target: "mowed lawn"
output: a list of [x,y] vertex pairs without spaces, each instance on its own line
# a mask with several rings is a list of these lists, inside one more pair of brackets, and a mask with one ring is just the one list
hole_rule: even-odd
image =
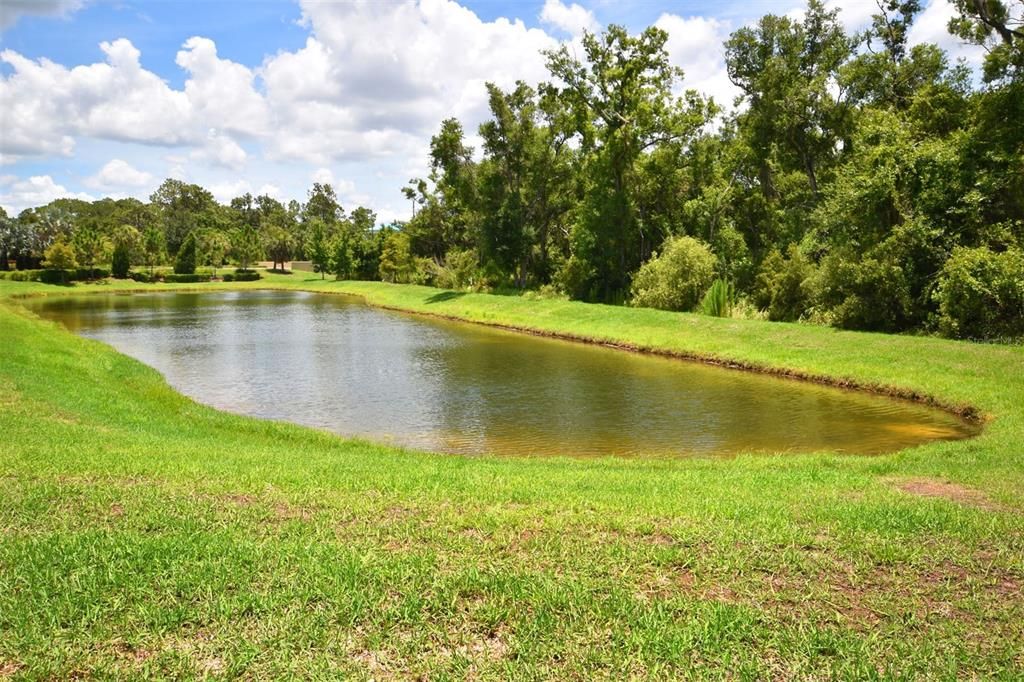
[[936,443],[886,456],[786,455],[668,461],[464,457],[400,450],[293,426],[219,413],[175,393],[153,369],[27,313],[14,296],[172,288],[120,282],[63,287],[0,281],[0,679],[241,677],[247,679],[591,679],[595,678],[906,679],[1022,678],[1024,662],[1024,348],[849,332],[811,326],[735,320],[519,297],[448,293],[422,287],[329,281],[298,273],[252,283],[191,285],[197,289],[291,287],[362,295],[372,304],[711,359],[912,394],[983,415],[988,423],[975,440]]

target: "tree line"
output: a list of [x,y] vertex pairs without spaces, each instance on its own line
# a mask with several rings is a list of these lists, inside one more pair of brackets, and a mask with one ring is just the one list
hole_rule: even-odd
[[511,91],[487,84],[490,118],[477,129],[483,146],[474,151],[459,120],[446,119],[431,140],[428,177],[412,179],[402,191],[415,210],[410,220],[377,230],[368,208],[345,214],[329,186],[315,184],[304,204],[246,195],[220,207],[204,189],[169,179],[146,205],[132,200],[77,203],[65,199],[6,222],[22,238],[0,244],[19,263],[41,257],[55,210],[67,209],[80,232],[100,205],[112,218],[96,229],[112,239],[127,225],[139,231],[143,245],[161,240],[172,255],[190,233],[203,243],[227,234],[223,251],[252,260],[260,250],[275,262],[295,254],[338,276],[489,289],[538,289],[576,299],[823,323],[850,329],[927,332],[970,338],[1014,338],[1024,332],[1024,2],[953,0],[957,12],[948,29],[960,39],[987,48],[980,79],[934,44],[909,45],[910,29],[922,9],[920,0],[877,0],[879,10],[865,31],[850,36],[820,0],[811,0],[802,17],[768,15],[732,34],[724,45],[728,77],[741,94],[730,110],[684,86],[683,74],[669,63],[666,33],[654,26],[634,36],[618,25],[582,38],[582,59],[564,47],[546,53],[550,82],[517,84]]
[[137,199],[104,199],[92,202],[75,199],[57,199],[44,206],[24,210],[13,220],[0,210],[0,269],[16,268],[22,270],[50,267],[59,269],[94,268],[99,264],[110,264],[115,275],[125,276],[131,266],[152,269],[172,262],[177,273],[191,273],[198,264],[218,268],[230,259],[243,271],[264,257],[279,268],[292,259],[314,260],[320,268],[346,278],[379,279],[379,260],[384,242],[395,227],[377,228],[375,212],[363,206],[346,213],[330,184],[314,183],[305,202],[291,201],[285,203],[267,195],[253,196],[247,193],[221,205],[204,187],[169,178],[144,202]]

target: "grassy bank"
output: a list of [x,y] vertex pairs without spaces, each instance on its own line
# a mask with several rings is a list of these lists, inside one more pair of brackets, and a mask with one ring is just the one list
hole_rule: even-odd
[[972,406],[990,419],[981,437],[871,458],[818,455],[665,462],[465,458],[404,451],[216,412],[174,393],[157,373],[101,344],[76,337],[23,311],[10,296],[174,287],[110,283],[64,287],[0,281],[0,583],[0,675],[34,678],[161,676],[507,678],[727,675],[758,677],[1021,676],[1024,667],[1024,382],[1024,349],[627,309],[356,282],[335,283],[296,273],[249,284],[207,284],[188,288],[290,287],[358,294],[377,305],[707,358],[919,394],[949,405]]

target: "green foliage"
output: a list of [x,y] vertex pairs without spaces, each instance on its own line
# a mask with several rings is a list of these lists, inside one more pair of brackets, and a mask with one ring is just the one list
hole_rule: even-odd
[[1009,249],[1001,253],[993,252],[987,247],[974,248],[957,248],[943,267],[935,294],[940,309],[939,326],[949,336],[974,339],[1006,339],[1024,336],[1024,250]]
[[44,253],[44,264],[49,268],[59,270],[69,270],[77,267],[76,250],[64,241],[59,239],[46,249]]
[[700,312],[706,315],[717,317],[727,317],[731,315],[735,299],[735,292],[731,283],[722,279],[716,279],[704,295],[700,304]]
[[680,143],[692,137],[715,111],[693,92],[680,100],[672,92],[680,73],[671,66],[665,46],[668,35],[654,26],[633,37],[623,26],[610,25],[604,35],[585,34],[582,40],[585,59],[578,59],[567,47],[548,53],[548,67],[555,78],[567,85],[558,95],[563,99],[589,157],[584,192],[570,238],[572,256],[586,266],[573,269],[573,278],[586,277],[572,283],[568,293],[608,301],[621,297],[628,288],[630,273],[639,266],[651,245],[645,243],[636,179],[644,150],[660,141]]
[[127,278],[130,269],[129,248],[127,244],[120,242],[114,247],[111,264],[111,272],[113,277],[122,279]]
[[77,256],[78,262],[91,268],[98,262],[105,259],[110,243],[100,231],[95,227],[83,224],[78,226],[73,232],[72,243]]
[[273,262],[273,268],[284,270],[284,263],[291,259],[293,250],[295,246],[295,241],[291,234],[282,226],[278,224],[272,224],[264,230],[264,242],[265,250]]
[[757,305],[768,310],[769,319],[775,321],[794,321],[800,319],[809,308],[813,299],[812,279],[816,269],[794,243],[789,247],[785,258],[776,250],[770,253],[763,261],[755,283],[754,301]]
[[410,281],[417,269],[417,265],[411,251],[409,236],[405,233],[396,231],[389,234],[384,242],[380,259],[380,273],[383,281],[401,283]]
[[668,239],[661,254],[657,254],[640,268],[632,283],[632,304],[636,306],[678,311],[688,311],[694,308],[714,278],[716,261],[715,256],[705,244],[691,237],[684,236]]
[[479,280],[479,270],[476,254],[469,250],[452,249],[447,255],[443,264],[434,264],[435,273],[433,279],[434,286],[447,289],[463,289],[474,286]]
[[162,232],[154,227],[147,229],[143,236],[143,245],[144,263],[150,268],[150,279],[153,278],[154,268],[161,263],[166,255],[164,237]]
[[231,253],[238,263],[240,269],[245,270],[259,258],[260,250],[260,246],[259,235],[256,229],[249,226],[242,226],[232,231],[230,236],[231,246]]
[[353,237],[348,231],[343,229],[330,243],[330,259],[329,263],[330,271],[340,280],[352,278],[357,266],[352,246]]
[[315,217],[310,219],[307,234],[307,241],[305,249],[306,254],[316,270],[320,272],[323,280],[331,259],[331,252],[327,227],[322,219]]
[[223,274],[223,281],[228,282],[237,282],[256,281],[262,278],[259,272],[250,270],[240,270],[240,269],[233,272],[228,272]]
[[231,248],[231,243],[229,237],[220,230],[211,229],[201,232],[198,243],[198,247],[203,263],[212,266],[214,275],[216,275],[216,271],[224,262]]
[[210,280],[210,276],[209,275],[193,273],[167,273],[163,275],[163,281],[170,283],[191,283],[206,282]]
[[[577,55],[567,46],[545,53],[550,79],[537,85],[519,82],[507,90],[485,83],[490,115],[474,132],[446,117],[429,143],[429,174],[402,187],[413,217],[378,230],[376,213],[364,206],[345,213],[331,184],[314,183],[303,203],[244,193],[223,207],[202,187],[169,178],[145,203],[133,199],[88,201],[64,198],[0,219],[0,268],[39,269],[48,248],[58,241],[73,245],[83,266],[105,262],[110,246],[128,248],[128,262],[148,264],[151,278],[191,233],[198,239],[199,262],[221,266],[227,251],[244,269],[267,253],[277,267],[292,258],[311,260],[320,272],[341,271],[343,277],[505,290],[551,287],[574,299],[623,303],[634,280],[651,279],[669,238],[688,236],[705,242],[715,257],[714,276],[731,284],[736,299],[776,319],[827,323],[850,329],[959,333],[956,312],[940,313],[939,278],[954,250],[988,248],[995,254],[1024,247],[1024,6],[1022,0],[953,0],[952,35],[985,48],[984,84],[936,44],[910,44],[924,0],[877,0],[870,23],[855,35],[845,32],[835,3],[811,0],[802,14],[764,15],[734,31],[724,45],[728,76],[739,90],[739,106],[722,119],[715,103],[694,92],[682,92],[663,26],[632,33],[618,25],[580,38]],[[468,144],[477,133],[481,149]]]
[[174,273],[180,275],[190,275],[195,273],[197,257],[197,246],[195,236],[193,232],[189,232],[182,242],[175,260],[174,267]]
[[896,262],[869,257],[858,259],[850,253],[837,252],[824,258],[814,280],[808,283],[811,290],[832,317],[835,325],[843,328],[879,331],[897,331],[905,327],[907,320],[912,313],[912,303],[907,278],[902,267]]

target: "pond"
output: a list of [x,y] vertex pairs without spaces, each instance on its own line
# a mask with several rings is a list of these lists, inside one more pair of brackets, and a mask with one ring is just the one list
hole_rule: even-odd
[[977,428],[946,412],[899,400],[747,372],[380,310],[348,297],[284,291],[252,291],[67,297],[28,301],[27,306],[77,333],[101,341],[158,369],[177,390],[215,408],[257,417],[284,420],[385,443],[446,452],[520,455],[639,456],[730,455],[743,452],[807,452],[884,453],[938,439],[956,439],[973,435]]

